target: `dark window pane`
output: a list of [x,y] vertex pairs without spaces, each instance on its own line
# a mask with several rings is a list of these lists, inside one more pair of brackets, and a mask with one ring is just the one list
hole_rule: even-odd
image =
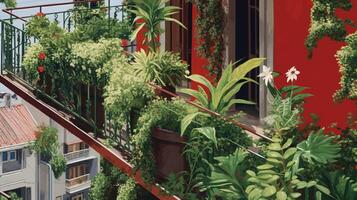
[[8,160],[8,153],[6,152],[2,152],[2,160],[3,162]]

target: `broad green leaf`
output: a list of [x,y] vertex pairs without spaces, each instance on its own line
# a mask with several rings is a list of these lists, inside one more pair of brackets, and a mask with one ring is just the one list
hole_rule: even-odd
[[333,142],[334,138],[326,135],[320,134],[310,134],[307,140],[302,142],[299,144],[297,146],[302,153],[303,158],[307,159],[310,163],[318,162],[323,164],[334,161],[339,157],[340,147],[339,145]]
[[218,142],[217,144],[216,131],[214,127],[203,127],[201,128],[197,128],[193,129],[195,130],[199,133],[205,136],[214,143],[217,148]]
[[229,104],[222,109],[223,112],[225,112],[229,110],[229,108],[235,104],[239,104],[250,105],[255,105],[255,103],[247,100],[241,99],[233,99],[231,100],[230,100]]
[[316,188],[323,193],[327,195],[330,195],[330,190],[326,187],[322,185],[318,184],[314,186],[316,187]]
[[200,92],[192,89],[186,88],[182,88],[178,89],[178,92],[186,94],[191,96],[197,99],[200,105],[202,105],[204,107],[208,107],[209,102],[208,101],[204,95]]
[[201,84],[209,89],[211,95],[214,94],[215,90],[213,86],[209,80],[208,80],[204,77],[200,75],[194,75],[196,74],[186,77],[191,80]]
[[257,167],[259,170],[265,170],[269,169],[274,168],[274,166],[269,164],[263,164],[265,165],[261,165]]
[[295,199],[300,197],[302,195],[299,193],[292,193],[291,192],[290,197],[295,198]]
[[284,144],[282,147],[282,149],[286,149],[286,148],[290,147],[290,146],[292,143],[292,139],[289,138]]
[[286,200],[287,198],[287,194],[283,191],[278,191],[276,194],[276,199],[279,200]]
[[284,154],[284,159],[288,159],[289,158],[297,152],[297,149],[295,148],[290,148],[286,150]]
[[267,154],[268,157],[277,158],[282,158],[283,156],[278,152],[272,151],[268,151]]
[[189,114],[182,119],[181,122],[181,135],[185,135],[184,134],[187,128],[192,122],[200,113],[201,112],[197,112],[195,113]]
[[239,80],[246,76],[246,74],[255,68],[261,66],[263,63],[265,59],[266,58],[253,58],[240,65],[235,69],[233,70],[232,77],[233,80]]
[[267,197],[269,197],[275,194],[276,192],[276,188],[273,186],[269,186],[265,188],[262,193],[262,196]]

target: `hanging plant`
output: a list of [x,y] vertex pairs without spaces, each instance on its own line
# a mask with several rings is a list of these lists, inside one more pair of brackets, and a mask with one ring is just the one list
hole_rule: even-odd
[[336,16],[336,10],[341,9],[347,11],[352,8],[352,4],[350,0],[312,0],[313,4],[311,11],[311,22],[309,30],[309,34],[305,41],[305,45],[308,51],[309,58],[312,58],[313,49],[317,47],[318,41],[325,37],[328,37],[333,40],[338,41],[344,41],[347,34],[346,25],[348,24],[353,25],[352,21],[348,19],[344,20]]
[[198,49],[199,54],[204,57],[208,59],[209,63],[207,67],[211,75],[214,75],[217,79],[221,76],[222,70],[223,61],[224,41],[223,37],[224,23],[224,12],[221,0],[191,0],[197,7],[199,14],[197,18],[196,22],[198,29],[198,39],[200,42]]

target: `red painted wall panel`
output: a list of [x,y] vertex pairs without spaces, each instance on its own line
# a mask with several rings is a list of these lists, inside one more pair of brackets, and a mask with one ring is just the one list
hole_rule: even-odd
[[[332,101],[332,96],[339,87],[340,76],[339,67],[335,58],[335,53],[345,43],[333,41],[327,38],[323,39],[318,43],[318,47],[314,51],[313,59],[307,59],[307,51],[304,45],[304,41],[307,35],[310,21],[310,9],[312,5],[311,0],[300,0],[296,1],[288,0],[275,0],[274,11],[274,63],[274,69],[282,73],[282,76],[276,81],[279,86],[286,84],[285,72],[292,66],[296,66],[301,73],[296,84],[311,87],[307,92],[312,93],[314,96],[307,99],[305,107],[305,118],[309,119],[308,113],[315,113],[321,117],[320,125],[327,126],[332,123],[336,122],[341,126],[346,126],[346,121],[347,113],[356,113],[356,108],[352,101],[345,101],[341,103],[336,103]],[[348,12],[339,11],[338,14],[342,17],[347,17],[357,21],[357,0],[352,0],[354,8]]]

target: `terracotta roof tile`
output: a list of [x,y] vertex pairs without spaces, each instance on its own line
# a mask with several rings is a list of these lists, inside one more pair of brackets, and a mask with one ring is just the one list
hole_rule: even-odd
[[17,105],[10,108],[4,107],[0,108],[0,148],[3,147],[8,146],[25,143],[32,141],[36,139],[35,133],[37,129],[37,125],[32,116],[28,110],[24,105]]

